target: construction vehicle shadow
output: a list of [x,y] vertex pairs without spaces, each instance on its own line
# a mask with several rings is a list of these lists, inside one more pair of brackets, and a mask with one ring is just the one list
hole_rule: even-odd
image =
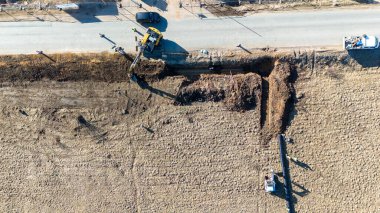
[[151,53],[145,51],[144,53],[144,57],[148,58],[157,59],[161,59],[167,62],[174,63],[180,63],[184,61],[188,57],[189,53],[188,51],[187,51],[181,46],[177,43],[171,40],[163,39],[162,39],[159,46]]
[[380,49],[378,48],[379,49],[363,50],[365,49],[357,50],[349,50],[348,52],[349,56],[362,66],[366,68],[369,67],[379,67],[380,65]]
[[168,5],[166,1],[167,0],[143,0],[141,1],[148,5],[152,7],[156,7],[158,9],[162,11],[167,11],[167,7]]
[[95,16],[116,16],[119,14],[116,2],[108,2],[107,4],[101,3],[84,3],[80,4],[80,6],[78,10],[65,10],[65,12],[81,23],[86,23],[101,22],[101,20]]
[[147,83],[144,79],[136,75],[133,75],[135,76],[131,79],[136,82],[141,89],[146,89],[152,93],[153,93],[162,97],[167,98],[173,100],[177,99],[176,98],[176,95],[171,94],[162,90],[155,88],[154,88]]
[[167,19],[161,16],[160,22],[158,23],[147,23],[141,24],[142,26],[146,28],[151,27],[153,27],[157,29],[162,32],[165,32],[168,26],[168,22]]
[[171,40],[165,39],[163,39],[162,42],[163,47],[165,51],[165,52],[180,53],[184,54],[188,54],[188,51],[187,51],[181,46],[177,43]]
[[[295,182],[292,182],[292,184],[296,187],[293,187],[293,192],[295,194],[301,197],[303,197],[309,194],[311,192],[303,186]],[[299,191],[294,189],[295,188],[301,190]]]

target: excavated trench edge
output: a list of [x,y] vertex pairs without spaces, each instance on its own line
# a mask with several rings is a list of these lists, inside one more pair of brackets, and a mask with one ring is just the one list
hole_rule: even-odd
[[[180,87],[179,92],[183,89],[197,81],[200,75],[211,74],[228,74],[232,75],[254,73],[258,74],[261,78],[261,88],[260,105],[257,105],[260,115],[260,126],[262,130],[262,136],[261,143],[265,145],[279,133],[284,133],[291,121],[291,115],[294,109],[295,101],[295,91],[293,86],[297,77],[297,72],[294,66],[287,60],[279,62],[278,58],[266,56],[241,65],[232,68],[221,70],[217,73],[211,71],[206,69],[198,68],[178,70],[171,70],[171,75],[179,75],[188,77],[188,80],[183,83]],[[290,77],[284,80],[289,93],[289,98],[284,102],[285,106],[282,112],[276,112],[281,114],[281,120],[273,121],[279,123],[279,129],[275,131],[269,128],[268,122],[274,122],[272,121],[268,121],[268,111],[272,110],[274,109],[269,109],[269,95],[270,87],[269,78],[277,62],[280,63],[288,63],[290,68]],[[189,103],[181,103],[180,97],[179,93],[176,100],[177,104],[185,105]],[[211,100],[217,102],[221,99]],[[204,99],[200,101],[208,101]],[[194,103],[198,101],[190,101]]]
[[[128,78],[127,70],[129,62],[126,58],[108,54],[59,54],[50,56],[56,61],[54,63],[47,59],[37,55],[4,56],[0,57],[0,67],[2,71],[0,74],[0,81],[4,82],[31,81],[36,81],[44,79],[48,79],[60,81],[85,81],[90,80],[94,81],[117,82],[121,82]],[[259,107],[260,113],[260,127],[265,130],[268,114],[268,102],[270,86],[268,79],[275,66],[276,57],[266,55],[239,62],[228,62],[218,65],[212,65],[213,70],[206,66],[201,67],[194,64],[190,69],[181,69],[175,68],[158,61],[145,61],[140,65],[138,74],[149,88],[148,82],[152,80],[161,80],[166,77],[171,76],[186,76],[189,80],[181,85],[182,88],[198,80],[201,74],[211,74],[230,75],[255,73],[261,76],[261,91],[260,104],[253,107]],[[287,124],[289,124],[288,119],[284,115],[281,131],[285,130]],[[292,109],[293,100],[287,102],[287,114]],[[178,99],[178,94],[172,96]],[[223,68],[219,67],[226,66]]]

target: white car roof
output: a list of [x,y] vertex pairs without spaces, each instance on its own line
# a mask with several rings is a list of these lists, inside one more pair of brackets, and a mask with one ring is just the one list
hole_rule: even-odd
[[375,36],[367,36],[367,37],[363,39],[364,46],[369,47],[375,47],[377,46],[377,42],[378,42]]

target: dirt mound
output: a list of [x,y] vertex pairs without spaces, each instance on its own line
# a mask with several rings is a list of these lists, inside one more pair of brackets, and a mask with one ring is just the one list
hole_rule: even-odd
[[187,80],[183,82],[177,96],[176,102],[181,105],[187,105],[193,102],[201,102],[210,101],[217,102],[223,100],[225,97],[225,93],[224,82],[228,80],[225,76],[213,75],[202,75],[199,79],[195,81],[191,81]]
[[244,75],[240,75],[231,77],[231,82],[227,88],[227,97],[224,101],[227,108],[234,111],[240,111],[249,110],[255,108],[258,102],[260,102],[261,92],[261,80],[260,76],[254,73]]
[[283,131],[286,127],[288,112],[289,108],[291,108],[292,102],[291,96],[292,86],[290,81],[291,73],[292,69],[290,64],[285,62],[277,62],[273,70],[267,79],[262,80],[268,82],[268,87],[266,88],[263,87],[263,93],[267,93],[266,107],[263,109],[267,110],[261,112],[262,116],[265,116],[265,121],[263,127],[263,141],[266,143],[270,141],[274,136]]
[[232,76],[224,75],[203,75],[197,80],[193,82],[186,82],[182,87],[177,96],[177,103],[182,104],[190,104],[193,102],[197,102],[212,101],[217,102],[222,101],[229,110],[238,111],[243,111],[255,108],[260,99],[261,94],[260,90],[261,86],[261,81],[260,76],[254,73],[250,73],[248,74],[241,74]]
[[[13,81],[36,81],[44,79],[63,81],[83,81],[88,80],[95,81],[116,82],[120,82],[128,80],[127,71],[131,63],[131,61],[122,56],[115,54],[104,53],[100,54],[71,54],[37,55],[35,55],[0,56],[0,82]],[[164,62],[154,61],[141,61],[135,70],[136,73],[145,77],[156,77],[164,70],[165,66]]]

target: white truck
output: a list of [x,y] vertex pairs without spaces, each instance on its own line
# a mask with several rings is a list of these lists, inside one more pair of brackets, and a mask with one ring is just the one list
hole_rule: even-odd
[[271,170],[271,177],[265,176],[264,184],[265,188],[265,191],[269,193],[272,193],[276,191],[276,185],[274,176],[274,172],[275,171]]
[[379,48],[379,42],[377,37],[364,34],[365,35],[359,36],[354,36],[344,37],[343,41],[344,49],[348,50],[365,49],[374,49]]

